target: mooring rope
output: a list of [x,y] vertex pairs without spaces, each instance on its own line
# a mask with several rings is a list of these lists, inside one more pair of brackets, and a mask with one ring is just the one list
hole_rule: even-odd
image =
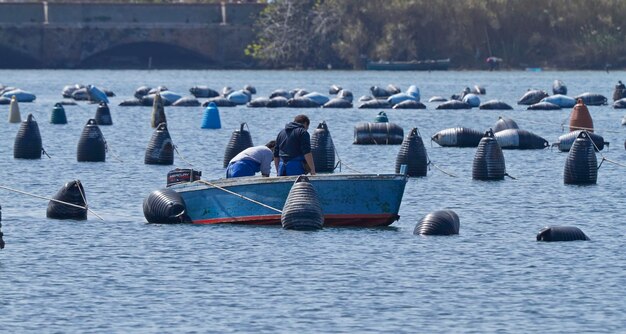
[[259,205],[264,207],[275,211],[282,214],[282,210],[273,207],[255,200],[240,194],[224,188],[205,180],[199,180],[197,181],[208,185],[220,190],[224,191],[228,193],[239,197],[243,199]]
[[186,160],[178,150],[178,149],[177,145],[173,145],[173,147],[175,151],[181,159],[189,165],[193,167],[194,166],[190,161]]
[[105,140],[104,139],[105,147],[105,152],[107,152],[111,154],[116,160],[123,163],[123,161],[114,153],[109,148],[108,142]]
[[594,148],[602,158],[601,162],[600,163],[597,167],[598,171],[602,165],[604,161],[607,161],[614,164],[622,167],[626,167],[626,165],[625,165],[609,159],[607,158],[603,155],[598,147],[592,139],[588,131],[584,130],[583,130],[587,135],[588,140],[590,140]]
[[33,197],[52,201],[62,204],[78,208],[85,209],[94,214],[95,216],[104,221],[104,220],[101,216],[94,212],[86,206],[85,207],[75,204],[63,201],[34,194],[19,190],[0,185],[0,189],[4,189],[10,191],[15,192]]

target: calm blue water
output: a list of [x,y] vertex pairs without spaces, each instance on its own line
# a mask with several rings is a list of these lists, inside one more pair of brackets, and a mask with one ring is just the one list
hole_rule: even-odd
[[[527,111],[514,103],[529,87],[550,91],[553,79],[563,79],[571,96],[589,91],[611,97],[613,86],[626,72],[443,72],[439,73],[243,71],[2,71],[0,82],[37,93],[36,102],[19,104],[23,118],[31,112],[38,121],[44,147],[53,158],[30,161],[13,160],[13,143],[19,125],[6,122],[8,106],[0,106],[0,185],[48,197],[53,196],[67,180],[82,180],[90,206],[104,221],[90,214],[88,222],[46,220],[47,201],[0,189],[5,247],[0,253],[0,329],[4,332],[276,332],[302,333],[337,332],[626,332],[626,261],[623,210],[626,201],[625,168],[605,162],[599,172],[597,186],[563,185],[563,167],[567,155],[554,150],[504,151],[507,172],[518,179],[499,182],[472,181],[471,172],[475,149],[441,148],[427,139],[437,131],[457,125],[485,130],[501,116],[512,117],[520,126],[553,142],[562,132],[561,123],[567,123],[570,111]],[[400,211],[401,219],[386,229],[327,229],[317,232],[284,231],[280,227],[148,225],[143,217],[142,202],[150,192],[163,186],[168,169],[190,166],[176,155],[175,166],[143,165],[145,149],[153,130],[150,126],[151,107],[116,107],[142,85],[166,85],[174,92],[185,93],[194,85],[242,87],[252,83],[263,97],[278,88],[301,88],[326,93],[332,83],[352,90],[358,99],[371,86],[391,83],[405,89],[411,84],[419,85],[423,101],[434,95],[448,96],[479,83],[488,91],[480,100],[498,98],[516,107],[514,111],[440,111],[427,102],[428,110],[387,110],[388,117],[407,131],[418,126],[432,161],[457,178],[453,178],[433,168],[427,177],[409,180]],[[248,122],[255,145],[267,142],[297,113],[306,112],[314,125],[326,119],[340,157],[346,165],[362,172],[393,173],[399,146],[352,146],[354,124],[372,120],[380,110],[321,110],[221,108],[222,130],[201,130],[202,108],[167,107],[168,128],[182,155],[209,179],[221,177],[224,147],[240,122]],[[115,91],[111,109],[114,125],[101,127],[111,151],[105,163],[76,163],[76,143],[87,120],[95,115],[96,105],[66,106],[69,125],[49,125],[50,108],[60,99],[64,84],[92,84]],[[620,124],[624,112],[606,107],[590,107],[596,130],[612,147],[600,153],[610,160],[626,163],[625,130]],[[411,235],[415,225],[426,213],[445,208],[455,209],[461,220],[461,234],[451,237],[423,237]],[[534,236],[545,225],[573,225],[579,227],[593,240],[589,242],[537,243]]]

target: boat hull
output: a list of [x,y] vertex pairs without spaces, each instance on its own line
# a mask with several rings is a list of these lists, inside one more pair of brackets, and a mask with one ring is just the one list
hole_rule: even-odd
[[[281,225],[281,212],[296,176],[263,178],[259,177],[248,177],[225,179],[210,181],[201,180],[188,183],[174,185],[169,188],[179,193],[185,202],[188,214],[193,224],[215,224],[228,223],[258,225]],[[317,193],[324,215],[324,226],[363,227],[387,226],[399,219],[398,213],[407,179],[402,175],[346,174],[310,175],[310,181]]]
[[370,61],[366,63],[366,69],[369,70],[394,71],[447,71],[450,64],[450,59],[439,59],[437,60],[407,61],[382,61],[376,62]]

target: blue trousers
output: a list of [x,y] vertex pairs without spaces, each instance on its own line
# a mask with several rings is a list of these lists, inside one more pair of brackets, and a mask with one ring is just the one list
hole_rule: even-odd
[[292,159],[285,163],[281,157],[279,164],[278,172],[278,176],[285,176],[300,175],[305,174],[304,165],[303,166],[304,157],[300,156]]
[[228,178],[248,176],[254,176],[256,172],[260,172],[260,164],[252,160],[243,159],[235,162],[231,162],[227,167],[226,176]]

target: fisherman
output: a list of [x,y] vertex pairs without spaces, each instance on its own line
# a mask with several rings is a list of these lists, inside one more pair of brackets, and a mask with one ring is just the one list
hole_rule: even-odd
[[312,175],[316,175],[313,157],[311,151],[310,136],[307,131],[310,124],[309,118],[305,115],[297,115],[293,122],[287,123],[285,127],[278,135],[276,141],[276,145],[274,149],[274,161],[278,176],[302,175],[308,172]]
[[248,176],[254,176],[256,172],[261,172],[262,176],[269,177],[271,169],[271,163],[273,159],[273,150],[276,143],[273,139],[265,145],[250,147],[241,152],[231,159],[228,165],[226,177],[228,178]]

